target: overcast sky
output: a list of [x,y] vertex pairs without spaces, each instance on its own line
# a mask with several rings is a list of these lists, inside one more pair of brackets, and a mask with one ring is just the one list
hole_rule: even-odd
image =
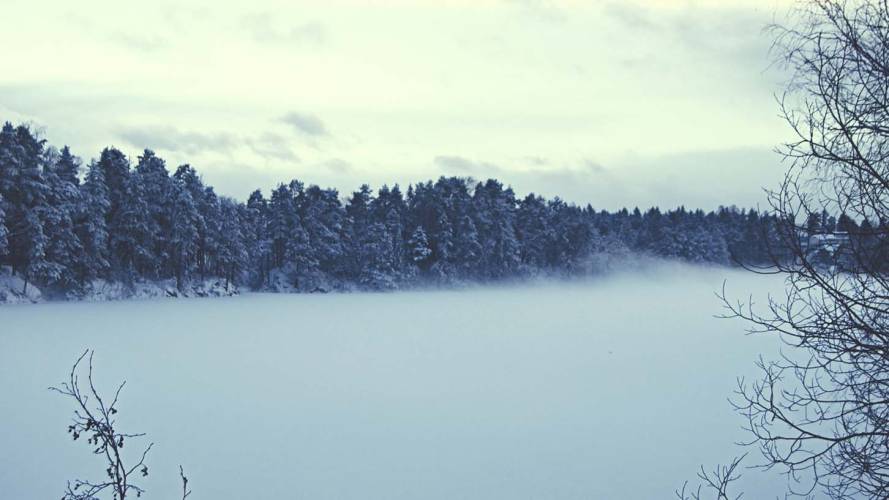
[[498,178],[522,194],[532,191],[604,208],[658,205],[712,208],[722,204],[754,205],[762,202],[761,188],[775,185],[783,168],[772,149],[788,135],[771,96],[780,89],[781,75],[769,66],[769,38],[762,28],[783,12],[779,0],[649,1],[387,1],[327,0],[322,2],[189,0],[170,2],[4,0],[0,27],[0,120],[33,122],[56,145],[68,144],[87,160],[111,144],[135,158],[145,148],[155,149],[172,168],[190,162],[218,192],[244,199],[249,192],[295,178],[348,192],[361,184],[406,183],[449,175]]

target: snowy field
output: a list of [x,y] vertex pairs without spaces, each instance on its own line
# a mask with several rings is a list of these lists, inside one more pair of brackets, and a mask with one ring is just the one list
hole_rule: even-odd
[[[0,497],[19,500],[61,498],[66,480],[78,476],[100,479],[104,468],[83,442],[72,442],[65,431],[73,403],[45,389],[63,380],[76,356],[87,347],[96,349],[96,374],[101,388],[111,391],[118,380],[127,379],[119,417],[123,429],[146,432],[156,444],[148,460],[152,474],[143,482],[148,499],[177,499],[179,462],[190,476],[194,499],[666,499],[703,464],[727,461],[741,450],[732,443],[746,437],[727,401],[738,375],[753,374],[755,356],[776,351],[774,340],[743,335],[743,323],[713,318],[721,309],[715,294],[726,278],[729,292],[741,298],[780,289],[780,281],[735,271],[666,265],[642,274],[625,273],[584,283],[531,285],[522,287],[381,294],[283,295],[254,294],[228,298],[0,306]],[[749,471],[743,483],[748,498],[774,498],[784,478]]]

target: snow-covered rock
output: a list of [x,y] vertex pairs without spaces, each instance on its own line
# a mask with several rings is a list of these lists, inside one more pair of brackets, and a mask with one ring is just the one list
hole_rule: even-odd
[[30,283],[25,286],[25,282],[19,277],[12,274],[8,267],[0,267],[0,304],[33,303],[40,302],[44,299],[41,292],[37,287]]
[[267,282],[260,289],[264,291],[279,293],[326,293],[342,289],[339,283],[336,283],[323,273],[319,272],[313,273],[297,273],[293,267],[288,265],[280,269],[276,269],[271,271]]
[[30,283],[26,287],[24,281],[18,276],[12,274],[9,268],[0,268],[0,304],[35,303],[53,299],[66,300],[79,300],[93,302],[133,299],[144,299],[170,297],[217,297],[238,295],[240,291],[236,285],[227,282],[223,279],[213,278],[202,281],[192,281],[184,285],[181,289],[176,286],[175,280],[166,280],[154,282],[142,281],[130,284],[100,280],[93,281],[84,292],[78,293],[71,292],[63,297],[48,297],[36,286]]
[[166,280],[154,282],[148,281],[142,281],[129,284],[99,280],[94,281],[88,291],[79,299],[89,301],[100,301],[130,299],[144,299],[170,297],[213,297],[230,296],[240,294],[237,286],[222,279],[214,278],[201,281],[193,281],[186,284],[180,289],[176,285],[175,280]]

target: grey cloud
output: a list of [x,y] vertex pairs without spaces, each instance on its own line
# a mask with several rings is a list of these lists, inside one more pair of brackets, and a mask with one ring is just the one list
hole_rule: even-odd
[[[612,2],[604,6],[603,11],[605,15],[616,21],[626,29],[633,31],[643,31],[650,36],[659,36],[676,43],[698,56],[704,55],[716,59],[725,60],[732,64],[738,64],[745,68],[761,64],[768,51],[770,41],[762,35],[762,30],[770,19],[763,12],[752,9],[731,8],[707,9],[691,5],[676,11],[655,13],[651,10],[635,4]],[[641,65],[654,59],[653,54],[645,57],[631,57],[624,59],[627,66]]]
[[[295,139],[271,132],[258,132],[249,136],[224,131],[212,133],[202,131],[184,130],[171,126],[125,124],[121,126],[114,122],[115,116],[142,115],[149,111],[158,117],[174,117],[182,112],[182,105],[176,102],[128,94],[109,93],[102,99],[108,107],[95,107],[94,88],[70,83],[60,90],[48,84],[29,85],[0,85],[0,95],[4,98],[0,110],[5,112],[5,116],[16,121],[36,120],[42,123],[72,123],[72,117],[76,118],[76,126],[50,126],[48,132],[53,143],[69,144],[82,155],[87,155],[108,145],[108,141],[117,138],[136,148],[149,148],[179,153],[194,154],[204,152],[231,153],[240,148],[246,148],[264,159],[299,163],[300,159],[293,151]],[[113,116],[108,115],[109,108],[114,110]]]
[[233,197],[242,201],[246,200],[249,195],[254,189],[263,188],[267,194],[270,189],[286,179],[291,173],[284,169],[269,167],[258,167],[254,162],[240,162],[227,159],[223,161],[209,161],[201,164],[199,169],[205,182],[215,188],[217,193]]
[[296,112],[291,112],[281,117],[281,121],[293,127],[296,131],[309,136],[316,137],[324,137],[330,135],[323,121],[314,115]]
[[704,49],[714,58],[727,58],[740,63],[749,68],[759,66],[760,71],[766,69],[767,56],[771,42],[770,38],[764,35],[762,31],[765,26],[766,18],[754,12],[733,10],[708,16],[698,14],[677,20],[674,24],[675,31],[689,50]]
[[121,128],[118,135],[121,139],[136,147],[194,154],[207,151],[227,153],[240,144],[240,140],[234,135],[227,133],[220,133],[208,134],[190,131],[182,131],[170,126],[160,126],[134,127],[130,126]]
[[291,162],[300,162],[299,158],[292,150],[288,140],[281,136],[270,132],[267,132],[253,138],[248,138],[244,141],[252,151],[263,158]]
[[[766,202],[763,187],[774,187],[780,181],[783,170],[777,157],[768,149],[741,148],[715,151],[697,151],[653,157],[628,158],[607,166],[588,157],[567,164],[549,160],[544,164],[525,169],[500,168],[490,163],[473,161],[459,156],[439,156],[434,160],[437,167],[461,174],[481,174],[493,176],[513,187],[520,197],[532,192],[551,198],[557,196],[565,200],[583,205],[590,203],[596,208],[614,210],[624,207],[647,206],[675,207],[679,205],[697,208],[714,209],[721,205],[752,206]],[[449,172],[431,172],[433,176]]]
[[549,163],[549,159],[539,156],[529,156],[524,158],[524,161],[529,164],[536,166],[543,166]]
[[66,11],[62,16],[65,22],[78,26],[81,32],[102,42],[141,52],[151,52],[168,46],[170,42],[168,37],[163,35],[165,31],[167,35],[171,34],[168,28],[163,22],[149,33],[144,31],[136,33],[132,32],[109,29],[110,25],[98,22],[94,19],[84,15],[79,11]]
[[315,22],[302,23],[284,27],[282,22],[276,22],[270,13],[261,13],[244,16],[242,20],[242,24],[256,42],[263,43],[283,43],[299,45],[324,46],[329,38],[326,28],[319,23]]
[[584,159],[582,162],[582,166],[591,172],[599,174],[606,172],[606,168],[602,164],[591,159]]
[[[766,203],[762,187],[772,187],[780,181],[783,170],[777,157],[766,148],[691,152],[664,156],[629,158],[606,166],[588,159],[561,164],[551,159],[546,167],[523,170],[500,168],[496,171],[479,172],[497,179],[514,188],[517,196],[522,197],[531,192],[550,198],[557,196],[567,201],[609,210],[638,206],[642,208],[657,205],[667,209],[681,205],[695,208],[714,209],[720,205],[753,206]],[[267,166],[209,159],[202,167],[209,183],[218,187],[220,193],[233,195],[243,199],[256,187],[271,188],[283,179],[299,178],[309,183],[335,187],[346,194],[364,182],[376,186],[398,182],[403,185],[435,178],[439,175],[461,175],[484,179],[472,174],[494,164],[474,161],[457,156],[448,156],[435,163],[437,170],[395,174],[390,172],[358,170],[348,161],[338,158],[296,165],[271,163]],[[469,170],[443,172],[449,165],[464,167]]]
[[775,187],[780,180],[783,169],[777,156],[767,149],[742,148],[729,150],[692,152],[654,157],[627,159],[608,166],[589,160],[583,160],[580,165],[510,172],[500,179],[513,185],[517,193],[533,191],[549,197],[556,196],[581,204],[591,203],[596,208],[616,209],[636,206],[645,207],[655,205],[663,207],[685,206],[712,210],[721,205],[750,206],[766,202],[763,187]]
[[503,171],[499,166],[492,163],[484,162],[476,162],[460,156],[444,155],[439,155],[434,158],[434,163],[437,167],[451,170],[459,173],[470,174],[477,174],[481,173],[490,174],[495,174]]
[[323,166],[335,173],[344,174],[352,172],[353,168],[352,164],[342,159],[338,158],[334,158],[326,161],[322,163]]

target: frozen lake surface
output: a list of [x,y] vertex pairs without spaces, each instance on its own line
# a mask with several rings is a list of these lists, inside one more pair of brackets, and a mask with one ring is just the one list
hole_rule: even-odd
[[[102,303],[65,303],[0,307],[0,496],[12,499],[61,498],[66,481],[77,476],[101,479],[104,467],[83,442],[72,442],[66,432],[73,403],[45,389],[64,380],[72,362],[86,348],[96,349],[96,378],[106,393],[126,378],[119,421],[124,430],[147,432],[155,445],[148,460],[152,473],[143,483],[149,499],[177,498],[179,462],[190,476],[194,499],[666,499],[702,465],[727,461],[742,451],[732,443],[746,437],[727,401],[738,375],[752,375],[756,355],[776,352],[774,340],[744,335],[742,322],[714,318],[721,306],[714,294],[726,279],[729,292],[740,298],[781,289],[780,281],[737,271],[668,265],[640,273],[624,273],[583,283],[530,285],[522,287],[378,294],[302,295],[254,294],[231,298]],[[748,498],[774,498],[784,478],[750,471],[743,482]]]

